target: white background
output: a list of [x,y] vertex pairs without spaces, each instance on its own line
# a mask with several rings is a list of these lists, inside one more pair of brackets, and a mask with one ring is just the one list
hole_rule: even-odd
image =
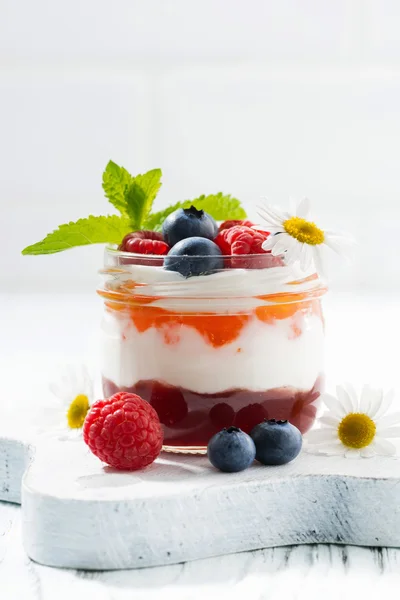
[[110,157],[134,174],[159,166],[165,174],[157,206],[221,190],[241,198],[251,214],[261,195],[284,205],[290,197],[308,196],[314,202],[316,223],[352,232],[361,244],[353,267],[332,266],[332,288],[348,290],[393,292],[399,288],[400,142],[400,3],[395,0],[75,0],[56,2],[47,0],[0,0],[0,145],[1,251],[0,284],[3,291],[93,291],[102,259],[101,247],[85,248],[45,257],[21,257],[20,249],[40,239],[62,222],[109,211],[101,186],[102,171]]

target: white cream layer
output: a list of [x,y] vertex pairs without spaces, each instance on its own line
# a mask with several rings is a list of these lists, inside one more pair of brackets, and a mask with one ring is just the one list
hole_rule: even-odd
[[273,324],[263,323],[255,317],[243,327],[235,341],[220,347],[212,347],[195,328],[184,326],[179,329],[180,340],[173,344],[166,344],[162,332],[152,327],[140,334],[131,320],[119,314],[106,313],[103,322],[103,344],[102,375],[120,387],[129,387],[141,380],[155,380],[201,393],[216,393],[235,388],[259,391],[288,386],[303,390],[310,390],[323,369],[323,326],[320,318],[315,315],[305,316],[301,335],[293,338],[292,319],[278,320]]
[[[186,279],[178,273],[166,270],[162,267],[135,265],[125,266],[125,272],[118,275],[118,285],[125,280],[145,284],[136,290],[137,295],[154,296],[158,298],[153,304],[166,309],[180,312],[213,312],[221,314],[253,309],[261,303],[257,296],[277,294],[301,293],[315,289],[321,284],[318,280],[309,280],[293,285],[293,281],[303,280],[313,272],[304,273],[297,265],[259,269],[228,269],[206,276],[193,277]],[[129,293],[134,294],[135,290],[129,288]]]

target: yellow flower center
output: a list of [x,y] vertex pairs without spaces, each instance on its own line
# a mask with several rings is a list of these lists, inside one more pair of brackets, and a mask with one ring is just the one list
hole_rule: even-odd
[[75,429],[82,428],[85,418],[90,407],[88,398],[86,395],[80,394],[72,401],[69,407],[67,414],[67,419],[68,425],[71,429]]
[[373,420],[367,415],[363,413],[350,413],[341,420],[338,429],[338,436],[341,442],[347,447],[357,449],[363,448],[369,445],[374,439],[376,431],[376,426]]
[[323,243],[325,238],[324,232],[315,225],[316,224],[299,217],[292,217],[283,222],[283,227],[288,234],[302,243],[305,243],[311,245],[318,245]]

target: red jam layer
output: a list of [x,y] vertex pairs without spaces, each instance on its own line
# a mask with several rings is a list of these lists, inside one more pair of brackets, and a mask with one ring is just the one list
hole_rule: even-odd
[[304,433],[310,429],[316,417],[317,401],[320,396],[323,380],[320,376],[312,389],[307,392],[300,391],[292,387],[284,387],[261,392],[238,389],[230,390],[215,394],[199,394],[189,390],[167,385],[155,380],[140,381],[134,386],[127,388],[120,388],[111,381],[103,378],[103,390],[106,398],[119,391],[128,391],[139,395],[147,401],[155,408],[164,427],[164,444],[168,446],[183,447],[205,447],[213,435],[223,428],[234,425],[249,433],[253,427],[265,419],[287,419]]

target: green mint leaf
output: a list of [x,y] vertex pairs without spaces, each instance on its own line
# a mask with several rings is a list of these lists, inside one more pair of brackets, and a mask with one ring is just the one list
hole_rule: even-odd
[[154,169],[142,175],[138,175],[132,178],[130,183],[125,191],[125,200],[127,209],[127,213],[134,229],[141,229],[151,210],[155,198],[161,186],[161,169]]
[[128,171],[123,167],[118,166],[117,164],[110,160],[103,174],[103,182],[102,186],[104,190],[105,194],[109,201],[122,215],[127,216],[127,204],[125,198],[125,192],[132,179],[132,178]]
[[87,218],[61,225],[56,230],[49,234],[42,240],[37,243],[27,247],[22,252],[23,255],[30,255],[49,254],[59,252],[73,247],[99,243],[110,243],[119,244],[125,235],[132,230],[129,219],[115,215],[107,216],[91,216]]
[[221,192],[220,193],[208,195],[203,195],[193,200],[178,202],[171,206],[163,210],[149,215],[144,224],[144,228],[152,230],[160,230],[163,222],[167,216],[179,208],[189,208],[192,204],[198,209],[203,210],[211,215],[218,221],[223,221],[229,219],[243,219],[247,216],[239,200]]

